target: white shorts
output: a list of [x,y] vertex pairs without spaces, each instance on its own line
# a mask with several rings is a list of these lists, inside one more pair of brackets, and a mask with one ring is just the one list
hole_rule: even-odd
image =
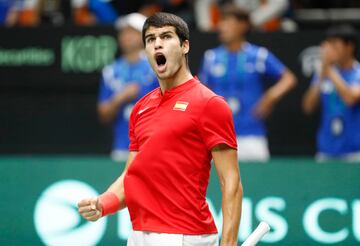
[[133,231],[127,242],[127,246],[219,246],[219,241],[218,234],[191,235],[159,233],[138,231]]
[[237,138],[238,150],[238,160],[241,161],[248,162],[246,161],[255,162],[266,162],[269,160],[270,156],[268,146],[268,142],[266,138],[267,137],[259,136],[238,136]]
[[317,153],[315,157],[316,161],[321,163],[331,161],[342,161],[350,163],[360,163],[360,150],[359,152],[355,152],[347,154],[337,158],[331,156],[321,152]]
[[127,160],[128,159],[129,151],[127,150],[121,150],[115,149],[111,151],[111,157],[113,161],[118,162],[122,162]]

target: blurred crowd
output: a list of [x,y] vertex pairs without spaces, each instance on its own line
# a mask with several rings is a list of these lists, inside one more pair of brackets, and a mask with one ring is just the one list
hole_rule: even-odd
[[23,26],[30,27],[48,24],[58,26],[66,24],[72,24],[82,26],[86,26],[100,24],[114,24],[120,18],[128,13],[138,12],[146,16],[149,16],[158,11],[163,11],[173,13],[185,19],[189,25],[203,31],[213,31],[219,22],[219,6],[227,2],[231,2],[250,12],[250,19],[252,24],[256,29],[264,31],[274,31],[278,30],[291,31],[296,30],[296,25],[293,19],[293,15],[294,9],[305,8],[337,8],[360,7],[360,2],[355,0],[331,0],[327,1],[293,0],[143,0],[133,0],[129,1],[121,0],[0,0],[0,25],[9,27],[14,26]]
[[[256,17],[251,10],[245,10],[232,3],[226,3],[220,7],[220,16],[217,30],[220,43],[217,47],[205,51],[200,69],[197,73],[199,79],[216,93],[224,97],[232,110],[237,138],[239,161],[246,161],[267,162],[270,157],[267,135],[266,120],[281,101],[283,97],[297,86],[297,79],[295,74],[278,58],[268,49],[252,43],[247,40],[247,35],[255,25]],[[316,160],[325,161],[336,159],[352,162],[360,162],[360,133],[358,129],[360,122],[360,65],[355,56],[358,45],[358,33],[351,25],[341,24],[330,28],[326,33],[326,38],[321,44],[319,64],[319,68],[314,74],[309,87],[303,98],[303,109],[306,114],[313,113],[321,105],[321,121],[317,136],[317,149]],[[104,68],[101,76],[98,103],[98,111],[100,120],[104,123],[112,123],[114,132],[112,156],[114,160],[126,160],[128,153],[129,138],[123,137],[127,135],[130,112],[137,100],[159,85],[143,53],[142,27],[146,17],[138,13],[133,13],[123,17],[117,26],[119,46],[123,55]]]

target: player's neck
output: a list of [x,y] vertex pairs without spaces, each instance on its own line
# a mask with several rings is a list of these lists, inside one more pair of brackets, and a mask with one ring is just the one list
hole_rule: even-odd
[[135,63],[140,59],[140,55],[141,51],[139,50],[134,51],[128,52],[123,54],[124,58],[130,63]]
[[230,42],[226,44],[225,45],[226,48],[231,52],[235,52],[241,49],[244,44],[245,44],[246,40],[241,38],[242,39],[238,39]]
[[168,90],[178,86],[188,81],[193,78],[193,77],[189,70],[185,64],[183,64],[176,73],[172,76],[168,78],[164,79],[159,79],[160,89],[161,87],[162,94],[164,94],[164,92]]

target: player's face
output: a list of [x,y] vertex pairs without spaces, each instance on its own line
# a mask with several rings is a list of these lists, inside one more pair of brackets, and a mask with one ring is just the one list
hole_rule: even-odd
[[189,50],[189,43],[186,39],[181,45],[180,40],[175,31],[175,27],[171,26],[166,26],[159,28],[155,27],[151,27],[146,31],[145,36],[145,50],[150,64],[157,75],[158,79],[165,79],[172,78],[179,70],[182,66],[186,66],[186,60],[185,56]]
[[140,32],[130,27],[125,27],[119,32],[118,37],[118,41],[121,49],[123,53],[127,53],[137,51],[143,48],[142,40],[142,36]]
[[349,44],[343,41],[342,39],[338,38],[331,38],[326,41],[330,44],[329,45],[334,53],[334,58],[335,62],[339,63],[344,62],[347,58],[352,56],[353,50],[352,45]]
[[236,41],[240,38],[244,38],[245,35],[248,30],[249,27],[247,22],[238,20],[236,17],[232,16],[228,15],[230,16],[223,16],[220,20],[218,28],[220,41],[225,44],[230,43]]

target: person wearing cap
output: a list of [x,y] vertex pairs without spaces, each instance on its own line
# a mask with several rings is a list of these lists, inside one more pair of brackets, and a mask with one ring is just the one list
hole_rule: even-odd
[[352,162],[360,162],[360,63],[355,59],[355,54],[358,42],[358,35],[355,29],[349,25],[340,25],[329,28],[326,34],[326,39],[321,45],[321,70],[314,75],[309,88],[305,94],[303,100],[303,108],[305,113],[309,114],[315,111],[317,106],[321,101],[321,120],[320,127],[317,134],[317,150],[316,159],[320,162],[337,159]]
[[[266,133],[265,120],[271,113],[274,108],[281,98],[291,90],[296,84],[296,79],[293,73],[278,59],[267,49],[250,43],[246,39],[246,34],[250,31],[249,13],[233,4],[226,4],[221,7],[221,16],[219,24],[219,38],[222,44],[214,49],[207,50],[204,55],[202,66],[199,73],[199,78],[209,86],[212,90],[226,99],[232,109],[237,137],[238,149],[238,157],[239,161],[248,161],[265,162],[270,158]],[[269,89],[265,90],[266,82],[271,82]]]
[[116,28],[118,31],[118,40],[122,55],[109,65],[103,68],[100,84],[100,89],[98,99],[98,105],[97,109],[101,123],[113,123],[113,141],[111,157],[115,160],[122,161],[127,159],[129,142],[128,133],[128,125],[130,113],[136,101],[157,86],[157,82],[156,77],[149,64],[143,51],[143,46],[141,33],[143,24],[146,18],[142,15],[137,13],[133,13],[119,19],[116,23]]

